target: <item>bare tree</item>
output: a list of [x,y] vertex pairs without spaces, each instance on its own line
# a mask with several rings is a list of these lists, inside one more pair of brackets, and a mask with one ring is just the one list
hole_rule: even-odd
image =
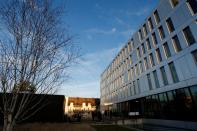
[[[63,8],[55,5],[58,3],[52,4],[51,0],[5,0],[1,1],[0,10],[1,29],[0,32],[0,92],[2,92],[2,107],[0,107],[0,112],[2,112],[4,116],[4,124],[3,131],[11,131],[14,125],[19,121],[26,119],[35,113],[39,108],[36,106],[40,101],[30,107],[29,104],[33,98],[31,94],[33,92],[23,92],[34,87],[33,93],[42,94],[54,93],[67,76],[68,69],[78,57],[78,52],[73,44],[72,39],[68,34],[68,32],[63,26],[62,22]],[[27,108],[34,109],[35,112],[28,114]],[[19,98],[20,94],[22,97]]]

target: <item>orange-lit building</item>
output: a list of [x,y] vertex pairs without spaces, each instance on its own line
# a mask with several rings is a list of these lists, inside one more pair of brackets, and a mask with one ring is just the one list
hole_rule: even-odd
[[98,109],[100,104],[100,99],[96,98],[88,98],[72,97],[65,97],[65,114],[76,112],[89,112],[94,111]]

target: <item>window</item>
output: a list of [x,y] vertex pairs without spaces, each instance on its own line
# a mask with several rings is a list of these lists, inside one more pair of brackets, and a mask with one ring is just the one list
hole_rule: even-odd
[[144,24],[143,27],[144,36],[147,36],[148,33],[146,28],[146,24]]
[[142,53],[145,54],[146,52],[145,47],[143,42],[141,49],[142,47]]
[[158,94],[160,103],[160,106],[161,110],[160,108],[161,113],[161,117],[162,115],[164,118],[165,115],[167,102],[167,98],[166,93],[160,93],[162,94]]
[[154,73],[153,74],[155,83],[156,88],[159,88],[160,87],[158,78],[156,70],[152,72]]
[[174,31],[175,29],[172,21],[171,18],[168,18],[166,21],[168,29],[170,33]]
[[192,52],[193,57],[196,64],[197,66],[197,50],[196,50]]
[[148,20],[148,22],[150,30],[151,32],[153,29],[153,25],[150,17]]
[[146,71],[148,68],[147,58],[144,58],[144,65]]
[[141,56],[140,49],[140,48],[137,48],[137,54],[139,60]]
[[150,91],[151,89],[152,91],[152,84],[150,74],[147,74],[147,78]]
[[153,67],[155,64],[152,52],[149,56],[151,66]]
[[189,8],[192,12],[194,14],[196,14],[197,12],[197,1],[195,0],[187,0],[187,4]]
[[139,73],[138,65],[136,63],[135,68],[135,73],[137,77]]
[[138,33],[139,37],[139,40],[142,40],[143,38],[141,30],[141,28]]
[[143,72],[143,68],[142,63],[140,60],[139,65],[140,73],[142,73]]
[[156,34],[154,32],[152,35],[152,39],[155,46],[157,45],[157,41]]
[[192,93],[194,103],[197,108],[197,86],[193,86],[191,88],[190,86],[191,95]]
[[160,38],[163,39],[165,38],[165,34],[162,26],[161,26],[157,29],[159,30]]
[[146,43],[147,49],[150,50],[151,49],[150,40],[148,39],[147,38]]
[[139,94],[140,92],[140,81],[141,80],[137,79],[138,89]]
[[129,57],[130,61],[130,65],[132,65],[132,56],[130,55]]
[[128,52],[130,55],[131,51],[131,43],[129,41],[128,46]]
[[160,19],[157,9],[154,13],[154,17],[157,24],[160,22]]
[[174,7],[180,2],[177,0],[170,0],[171,2],[172,7]]
[[135,69],[131,68],[131,80],[134,76],[134,70]]
[[135,81],[133,81],[133,90],[134,94],[136,94],[136,90]]
[[174,83],[180,82],[179,81],[179,80],[175,67],[173,62],[169,63],[169,66],[172,77]]
[[168,82],[166,73],[164,67],[161,67],[160,69],[163,82],[164,85],[168,85]]
[[158,63],[162,61],[162,57],[159,49],[160,48],[156,49],[156,54]]
[[178,52],[182,50],[180,43],[180,42],[177,35],[175,35],[172,39],[174,50],[175,48],[175,52]]
[[186,40],[189,46],[190,45],[191,45],[195,43],[195,40],[193,35],[189,26],[187,26],[187,27],[183,29],[183,33]]
[[166,58],[167,58],[171,57],[171,53],[167,42],[163,44],[163,46]]

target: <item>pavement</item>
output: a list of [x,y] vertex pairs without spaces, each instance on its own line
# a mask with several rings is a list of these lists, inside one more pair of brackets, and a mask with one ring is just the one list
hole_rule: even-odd
[[164,126],[154,125],[149,124],[146,124],[142,125],[134,125],[136,126],[132,125],[124,125],[128,128],[133,129],[137,129],[139,131],[193,131],[191,130],[186,129],[171,127]]

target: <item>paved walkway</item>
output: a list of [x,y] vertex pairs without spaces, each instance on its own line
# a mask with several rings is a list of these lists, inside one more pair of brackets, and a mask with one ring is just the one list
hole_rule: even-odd
[[146,125],[141,125],[135,126],[131,125],[133,126],[129,125],[125,126],[132,129],[135,128],[140,130],[149,131],[190,131],[185,129],[172,127],[162,126],[156,125],[152,125],[144,124]]

